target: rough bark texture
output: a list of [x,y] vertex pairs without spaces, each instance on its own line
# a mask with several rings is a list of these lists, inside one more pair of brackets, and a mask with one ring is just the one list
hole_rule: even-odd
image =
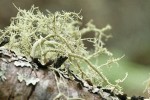
[[[2,60],[4,56],[2,56],[0,60],[0,68],[2,67],[4,63],[7,65],[6,68],[5,77],[8,78],[4,81],[0,81],[0,100],[52,100],[59,94],[58,87],[56,80],[56,76],[55,76],[53,71],[49,71],[41,69],[34,71],[31,68],[27,67],[19,67],[15,66],[13,62],[7,63]],[[99,95],[90,93],[87,89],[80,86],[77,82],[73,80],[69,80],[65,79],[66,85],[66,86],[59,84],[60,92],[69,97],[72,98],[82,98],[86,100],[101,100],[101,98]],[[36,85],[33,85],[31,84],[27,86],[25,82],[26,81],[19,82],[17,75],[18,71],[20,73],[25,73],[29,75],[34,76],[38,77],[40,80]],[[62,96],[58,99],[55,100],[66,100],[66,98]],[[57,76],[58,81],[63,81],[59,79],[61,78]],[[4,58],[7,59],[7,58],[8,57]],[[35,75],[37,74],[37,76]],[[79,99],[75,99],[77,100]],[[36,71],[36,74],[35,73]]]

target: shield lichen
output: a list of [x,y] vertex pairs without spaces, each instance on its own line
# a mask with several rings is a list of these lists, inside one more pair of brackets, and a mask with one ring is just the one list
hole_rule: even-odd
[[8,65],[4,62],[1,62],[0,67],[1,67],[0,70],[0,80],[5,81],[6,80],[5,73],[7,66]]

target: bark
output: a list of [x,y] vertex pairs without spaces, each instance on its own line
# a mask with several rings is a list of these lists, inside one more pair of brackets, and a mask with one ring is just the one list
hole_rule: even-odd
[[[4,74],[6,78],[3,82],[1,79],[0,84],[0,100],[55,100],[65,100],[71,98],[76,98],[76,99],[73,100],[78,100],[77,98],[84,98],[82,99],[89,100],[101,100],[101,96],[100,95],[91,93],[85,88],[78,84],[80,83],[74,80],[62,79],[58,74],[57,77],[55,72],[51,70],[43,69],[33,70],[32,68],[28,67],[20,67],[15,65],[14,62],[16,61],[10,61],[8,60],[12,59],[13,54],[4,54],[4,52],[2,50],[0,53],[0,68],[2,71],[2,67],[6,67],[6,69]],[[31,77],[36,77],[40,79],[35,85],[31,84],[28,85],[27,86],[25,81],[20,82],[17,76],[19,75],[16,73],[24,73],[30,76]],[[63,95],[59,96],[61,95],[57,95],[61,93]],[[65,96],[70,97],[68,98],[65,97]],[[58,89],[59,86],[59,91]],[[58,83],[59,81],[59,85]]]

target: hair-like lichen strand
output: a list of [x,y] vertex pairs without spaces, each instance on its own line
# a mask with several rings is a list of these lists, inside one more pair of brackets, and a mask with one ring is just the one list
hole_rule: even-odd
[[[97,28],[92,22],[93,21],[88,22],[85,27],[81,28],[82,18],[79,13],[71,12],[64,12],[66,11],[52,13],[49,11],[47,11],[47,14],[43,14],[37,7],[32,6],[30,10],[23,10],[19,8],[16,7],[18,11],[17,15],[11,19],[11,24],[3,30],[0,30],[0,42],[6,36],[10,38],[10,42],[8,43],[4,46],[5,48],[13,50],[17,55],[21,55],[25,56],[30,59],[30,57],[35,58],[39,58],[39,60],[43,63],[45,63],[51,59],[54,59],[58,57],[56,56],[67,56],[68,58],[62,66],[63,67],[65,67],[65,64],[69,64],[70,68],[77,74],[81,77],[84,78],[89,78],[95,85],[99,85],[100,84],[105,83],[105,85],[114,86],[114,85],[110,83],[105,75],[101,72],[101,68],[102,66],[106,66],[112,63],[116,63],[120,58],[115,59],[114,57],[113,59],[113,54],[105,48],[105,44],[103,40],[106,40],[112,36],[108,34],[105,34],[105,31],[110,30],[112,26],[108,25],[101,29]],[[102,64],[101,65],[92,63],[91,59],[93,58],[100,57],[101,54],[104,54],[108,56],[108,59],[106,63]],[[86,41],[91,42],[93,46],[92,51],[88,50],[86,46],[84,45],[83,41]],[[86,38],[82,37],[84,34],[89,33],[89,32],[94,34],[94,37]],[[97,80],[96,82],[93,80]]]

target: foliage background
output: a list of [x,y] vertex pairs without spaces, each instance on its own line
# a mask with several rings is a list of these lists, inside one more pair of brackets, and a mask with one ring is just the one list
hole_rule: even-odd
[[[81,9],[81,14],[83,17],[83,25],[89,21],[91,19],[93,19],[97,27],[101,28],[109,24],[112,26],[112,30],[108,32],[112,33],[113,37],[107,42],[106,43],[108,50],[113,52],[116,57],[119,57],[125,54],[125,57],[120,61],[119,62],[119,68],[115,65],[110,68],[103,68],[108,70],[104,70],[105,74],[113,80],[120,78],[124,76],[127,71],[129,75],[129,76],[123,84],[124,90],[127,94],[132,95],[143,95],[147,96],[147,93],[143,94],[143,92],[145,85],[143,82],[148,79],[149,75],[150,67],[150,45],[149,47],[150,39],[150,27],[149,29],[150,23],[150,16],[149,12],[150,6],[150,1],[148,0],[131,0],[133,1],[127,0],[117,0],[113,1],[109,0],[0,0],[0,28],[2,29],[10,24],[10,18],[14,16],[16,16],[17,10],[13,5],[12,3],[13,3],[18,7],[22,8],[23,9],[30,9],[31,5],[39,6],[40,10],[46,13],[45,9],[47,9],[53,12],[65,10],[66,11],[71,11],[80,12]],[[105,57],[99,59],[99,63],[102,63],[105,58]],[[90,33],[89,35],[86,35],[86,37],[90,37]],[[88,46],[88,43],[84,44]],[[89,47],[90,50],[93,47]]]

